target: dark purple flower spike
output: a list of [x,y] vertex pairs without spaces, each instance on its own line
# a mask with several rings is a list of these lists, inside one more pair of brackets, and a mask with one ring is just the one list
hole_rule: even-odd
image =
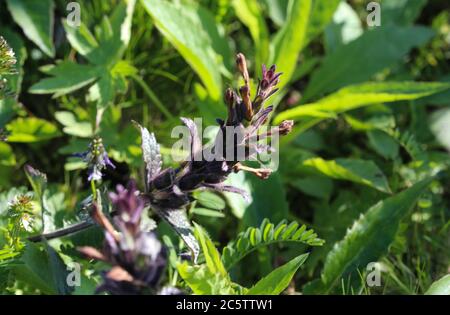
[[155,293],[159,290],[159,284],[167,263],[166,253],[165,249],[156,237],[154,233],[143,230],[141,222],[144,205],[144,201],[137,190],[135,185],[132,181],[127,188],[119,185],[114,193],[110,193],[110,197],[113,207],[117,214],[114,218],[114,226],[98,207],[94,206],[92,217],[105,231],[105,241],[103,251],[90,247],[83,247],[78,249],[87,257],[109,263],[113,266],[111,270],[103,274],[103,283],[97,288],[97,292],[107,292],[113,294],[126,294]]
[[[226,121],[218,119],[220,130],[216,138],[216,144],[213,149],[218,158],[211,160],[204,159],[204,153],[208,148],[203,148],[195,123],[191,119],[181,118],[182,122],[186,125],[190,132],[190,151],[189,160],[183,163],[177,168],[161,169],[161,156],[154,135],[149,133],[147,129],[139,125],[142,136],[142,148],[146,171],[145,198],[152,209],[169,223],[178,232],[192,252],[195,261],[199,253],[199,246],[192,232],[191,226],[184,209],[193,199],[191,193],[197,189],[209,189],[222,192],[226,191],[240,194],[249,201],[248,193],[236,187],[224,185],[224,182],[230,173],[242,170],[250,172],[262,179],[268,178],[273,170],[265,168],[251,168],[240,163],[261,153],[273,151],[269,145],[258,144],[258,140],[270,137],[276,132],[285,135],[292,129],[293,121],[287,121],[260,134],[259,130],[267,121],[273,107],[269,106],[264,108],[263,103],[275,92],[281,73],[277,73],[274,65],[267,69],[263,65],[263,76],[259,83],[255,98],[251,100],[250,80],[244,55],[238,54],[236,60],[237,67],[244,80],[244,85],[239,88],[239,95],[231,89],[227,89],[224,98],[229,112]],[[226,142],[228,126],[239,131],[236,140]],[[224,154],[230,149],[234,152],[245,152],[243,157],[237,155],[230,159]]]

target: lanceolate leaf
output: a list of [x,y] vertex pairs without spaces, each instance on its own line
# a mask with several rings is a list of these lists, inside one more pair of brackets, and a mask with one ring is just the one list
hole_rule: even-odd
[[277,66],[277,70],[283,72],[278,85],[281,88],[289,82],[295,70],[299,54],[301,50],[304,46],[307,39],[308,25],[313,5],[311,0],[290,0],[288,8],[288,15],[284,25],[276,35],[271,48],[271,53],[270,64],[274,64]]
[[[413,100],[450,89],[450,84],[444,83],[408,82],[375,82],[371,83],[365,83],[346,87],[314,103],[299,105],[296,107],[285,111],[276,116],[275,124],[287,119],[298,120],[305,117],[309,117],[311,111],[337,114],[374,104],[400,101]],[[315,118],[315,124],[322,119],[320,118]]]
[[197,73],[210,94],[210,97],[217,101],[221,96],[221,92],[222,82],[220,74],[220,67],[221,63],[217,56],[216,52],[211,48],[212,42],[208,34],[202,27],[201,17],[184,13],[185,9],[183,5],[175,5],[167,1],[155,0],[143,0],[142,2],[148,12],[152,17],[156,26],[159,30],[175,47],[179,52]]
[[332,19],[333,15],[341,1],[339,0],[313,0],[312,6],[311,15],[309,22],[307,33],[307,37],[305,43],[305,47],[308,42],[312,40],[324,30],[326,26]]
[[307,160],[302,163],[305,167],[313,169],[318,172],[334,179],[347,180],[372,187],[388,194],[391,191],[388,184],[386,177],[374,162],[370,161],[354,159],[347,159],[325,160],[321,158],[313,158]]
[[248,290],[246,294],[251,295],[277,295],[284,291],[287,287],[298,269],[306,260],[309,254],[302,254],[282,266],[277,268],[256,283],[253,287]]
[[434,35],[432,30],[422,27],[405,27],[381,26],[365,32],[362,36],[346,45],[340,46],[331,54],[326,57],[323,62],[321,67],[315,72],[305,92],[303,100],[306,102],[313,98],[332,91],[347,85],[363,82],[371,79],[375,74],[399,61],[414,47],[425,43]]
[[21,27],[27,37],[31,40],[45,53],[50,57],[54,57],[55,52],[53,42],[54,5],[52,0],[26,1],[28,0],[7,0],[8,7],[14,19]]
[[305,288],[305,292],[310,293],[326,293],[339,283],[340,279],[358,275],[358,269],[363,270],[368,263],[377,261],[380,257],[386,253],[389,246],[393,241],[398,230],[401,219],[408,213],[420,196],[427,189],[433,178],[429,178],[418,183],[406,190],[394,196],[379,202],[371,208],[355,222],[342,241],[338,242],[327,256],[320,280],[312,283]]
[[232,1],[235,12],[237,16],[248,29],[250,33],[255,44],[256,61],[255,63],[257,67],[266,62],[268,57],[269,49],[269,34],[260,5],[257,0],[235,0]]
[[228,277],[228,275],[223,264],[219,253],[215,246],[211,240],[202,227],[194,223],[195,225],[195,234],[197,238],[200,242],[207,266],[211,273],[215,274],[218,273],[224,277]]

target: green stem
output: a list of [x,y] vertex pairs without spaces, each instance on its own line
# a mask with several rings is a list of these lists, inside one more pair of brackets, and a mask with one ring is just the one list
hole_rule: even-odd
[[156,95],[140,76],[133,74],[132,73],[131,77],[141,86],[143,90],[150,99],[168,119],[173,119],[174,117],[167,109],[164,105],[158,98]]
[[96,202],[97,198],[97,192],[95,182],[94,180],[91,180],[91,186],[93,198],[93,201]]

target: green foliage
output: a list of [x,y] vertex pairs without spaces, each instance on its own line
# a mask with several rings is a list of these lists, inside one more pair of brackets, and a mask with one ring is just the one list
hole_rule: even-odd
[[429,186],[432,179],[426,179],[416,184],[410,188],[394,196],[379,202],[368,210],[353,225],[347,232],[343,240],[337,243],[328,254],[325,263],[320,279],[309,285],[305,290],[309,293],[326,293],[333,289],[338,283],[341,278],[344,278],[355,272],[359,268],[364,268],[368,263],[376,261],[380,256],[384,254],[392,243],[398,230],[401,219],[409,212],[420,196]]
[[307,229],[305,225],[300,225],[294,221],[289,224],[285,221],[282,221],[278,224],[276,226],[268,220],[265,219],[259,228],[251,227],[239,234],[236,240],[232,242],[223,249],[222,256],[222,260],[226,268],[229,269],[251,252],[261,247],[268,246],[272,244],[287,242],[294,242],[303,243],[312,246],[319,246],[323,244],[323,240],[319,239],[312,229]]
[[427,295],[450,295],[450,275],[445,275],[445,276],[433,283],[430,287],[425,293]]
[[[178,264],[177,269],[181,276],[195,294],[204,294],[208,295],[215,294],[224,294],[231,295],[238,294],[261,295],[277,295],[286,289],[296,272],[308,257],[308,254],[303,254],[291,260],[287,263],[277,268],[261,279],[253,286],[249,289],[232,282],[218,251],[211,240],[201,226],[195,224],[195,234],[201,245],[206,264],[193,266],[185,262]],[[290,233],[289,230],[283,234]]]
[[283,292],[289,284],[295,273],[305,261],[308,258],[308,254],[303,254],[293,259],[284,265],[275,269],[269,274],[260,280],[252,287],[247,291],[247,295],[277,295]]
[[222,62],[218,56],[219,52],[214,50],[212,46],[212,39],[210,31],[219,32],[214,30],[215,25],[212,25],[213,29],[209,31],[201,26],[205,21],[203,15],[196,13],[187,5],[175,5],[168,2],[157,0],[143,0],[142,2],[154,21],[159,30],[175,47],[197,73],[201,78],[211,97],[215,100],[219,100],[221,95],[222,81],[220,74],[220,70]]
[[54,57],[55,53],[55,50],[52,39],[53,35],[54,11],[53,0],[32,1],[20,0],[8,0],[7,3],[10,11],[14,19],[21,27],[27,37],[31,40],[45,53],[50,57]]
[[314,97],[317,97],[345,86],[370,80],[375,74],[390,66],[405,56],[410,49],[424,44],[431,39],[433,33],[430,29],[415,26],[402,28],[385,26],[368,31],[355,40],[345,45],[340,46],[323,60],[322,64],[312,76],[304,95],[304,101],[308,101]]
[[379,82],[375,83],[367,83],[346,87],[314,103],[301,105],[289,110],[284,111],[276,117],[275,122],[280,122],[287,119],[299,119],[303,117],[310,117],[312,113],[323,112],[323,117],[328,117],[333,114],[337,114],[356,109],[365,106],[381,103],[404,101],[413,100],[440,92],[449,89],[450,85],[443,83],[405,82]]
[[366,185],[387,193],[391,192],[386,177],[376,165],[376,164],[371,161],[351,159],[339,159],[327,161],[320,158],[312,158],[303,162],[303,164],[307,169],[311,168],[320,173],[333,179],[346,180],[361,184]]

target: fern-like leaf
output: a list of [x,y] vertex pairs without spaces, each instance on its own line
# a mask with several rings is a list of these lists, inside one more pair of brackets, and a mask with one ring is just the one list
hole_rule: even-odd
[[324,240],[318,238],[316,233],[311,229],[307,229],[305,225],[300,225],[294,221],[289,224],[284,220],[277,225],[276,226],[267,219],[264,219],[259,228],[255,227],[251,227],[239,234],[236,240],[230,243],[223,249],[222,256],[222,261],[226,269],[228,270],[244,257],[259,247],[266,246],[277,243],[288,242],[297,242],[306,244],[310,246],[323,246]]

